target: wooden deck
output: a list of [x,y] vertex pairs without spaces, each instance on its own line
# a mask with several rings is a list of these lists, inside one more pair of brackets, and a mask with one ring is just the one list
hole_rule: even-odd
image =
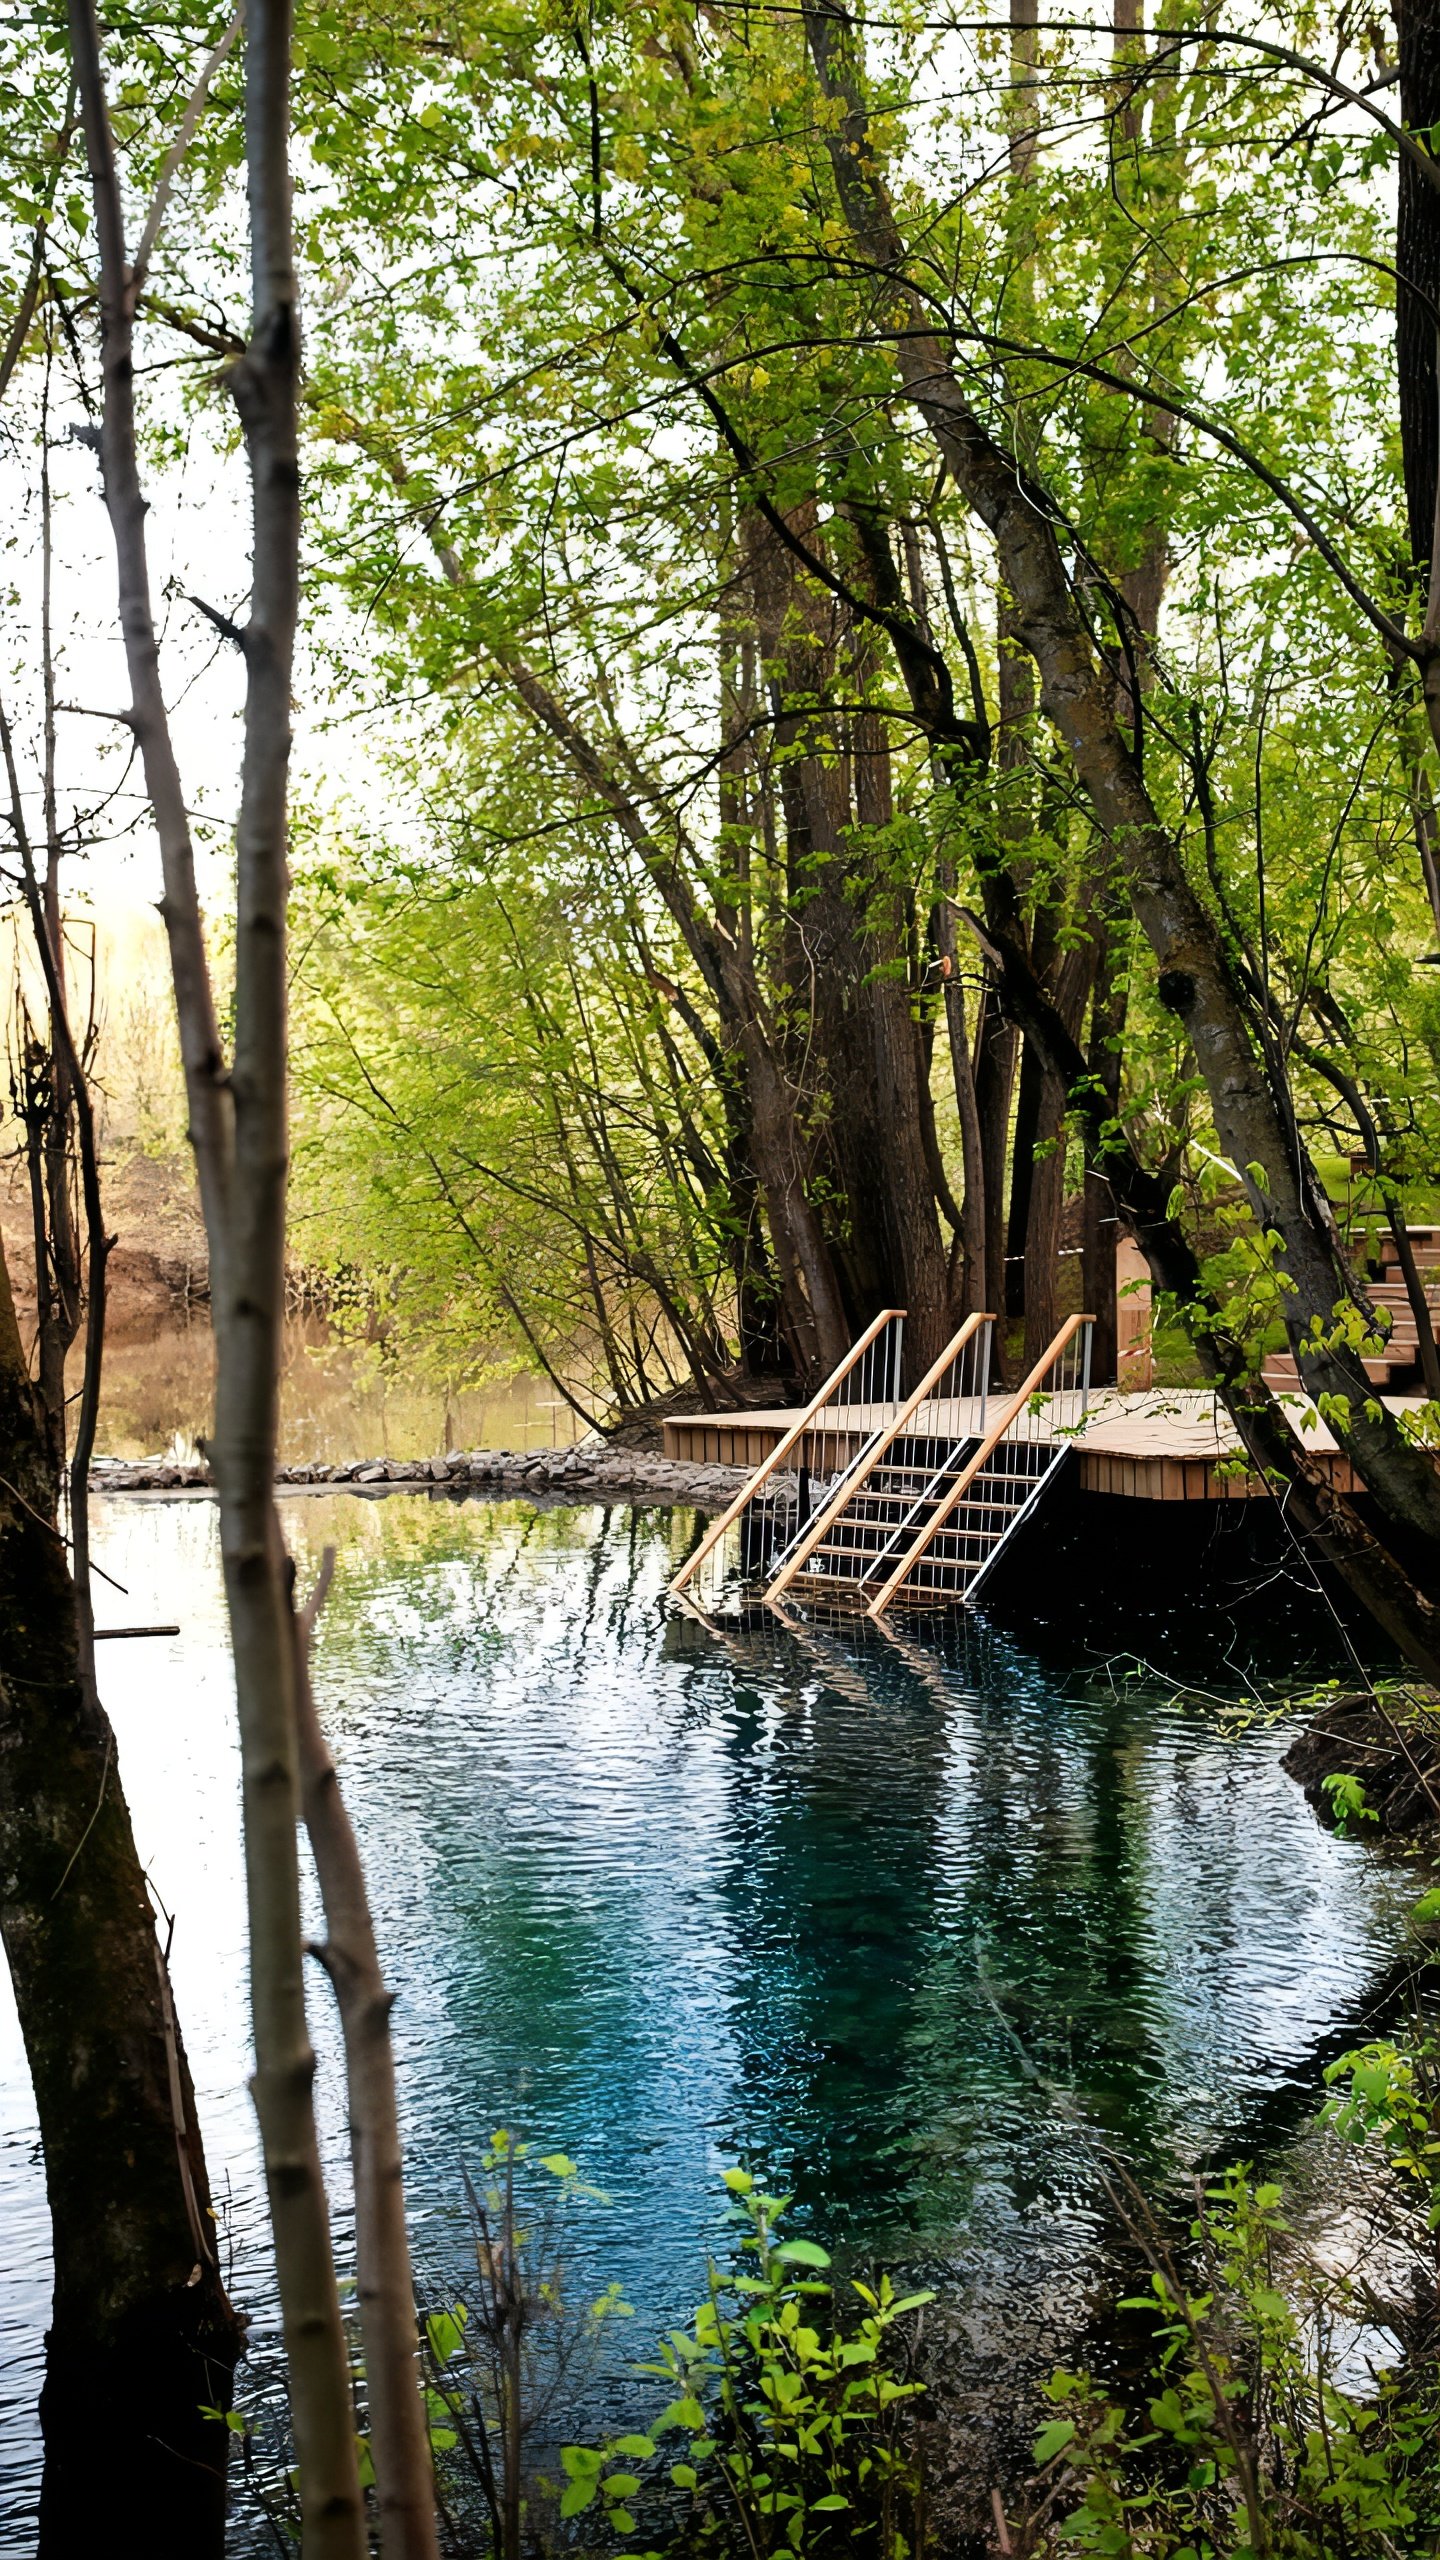
[[[1230,1472],[1240,1448],[1232,1423],[1215,1395],[1202,1389],[1151,1389],[1124,1396],[1112,1388],[1092,1394],[1084,1430],[1075,1437],[1081,1490],[1089,1494],[1151,1501],[1208,1503],[1269,1497],[1264,1483],[1250,1471]],[[757,1467],[799,1415],[797,1409],[673,1416],[664,1423],[665,1456],[692,1462]],[[830,1469],[854,1455],[891,1408],[843,1405],[816,1416],[814,1434],[824,1433],[825,1463]],[[1334,1481],[1346,1491],[1355,1489],[1352,1471],[1306,1397],[1296,1394],[1282,1399],[1308,1451],[1323,1460]],[[960,1439],[976,1427],[980,1405],[951,1402],[920,1407],[914,1426],[916,1433]],[[1380,1399],[1393,1410],[1420,1403],[1420,1397],[1388,1396]]]

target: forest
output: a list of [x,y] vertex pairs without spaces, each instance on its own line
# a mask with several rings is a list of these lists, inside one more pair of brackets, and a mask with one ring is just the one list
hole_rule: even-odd
[[[32,2378],[0,2395],[0,2537],[9,2551],[474,2560],[559,2552],[1395,2559],[1440,2534],[1440,2046],[1432,2025],[1440,1746],[1440,9],[1114,0],[1094,16],[841,0],[357,0],[345,11],[289,0],[25,1],[0,21],[0,445],[9,498],[0,659],[9,1223],[0,1228],[0,1922],[14,1995],[14,2115],[0,2038],[0,2329]],[[680,1605],[692,1569],[733,1526],[791,1573],[866,1481],[879,1565],[919,1519],[938,1599],[964,1597],[956,1519],[996,1512],[991,1447],[1119,1411],[1142,1291],[1154,1427],[1210,1430],[1203,1505],[1166,1523],[1077,1472],[978,1608],[864,1621]],[[130,1251],[164,1170],[188,1221],[185,1448],[114,1489]],[[441,1438],[403,1455],[430,1518],[294,1459],[296,1376],[332,1355],[433,1397]],[[462,1400],[519,1378],[576,1440],[583,1517],[451,1446]],[[734,1463],[771,1424],[771,1491],[602,1473],[690,1416]]]

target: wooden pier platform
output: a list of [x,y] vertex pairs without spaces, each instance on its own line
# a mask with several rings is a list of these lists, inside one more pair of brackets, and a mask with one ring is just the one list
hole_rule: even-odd
[[[1085,1426],[1072,1439],[1079,1458],[1079,1488],[1087,1494],[1164,1502],[1214,1502],[1268,1498],[1268,1488],[1253,1472],[1235,1467],[1241,1451],[1233,1423],[1212,1391],[1193,1388],[1150,1388],[1136,1394],[1097,1389],[1090,1400]],[[756,1467],[800,1416],[798,1409],[672,1416],[664,1422],[664,1455],[691,1463]],[[815,1417],[814,1436],[824,1435],[825,1461],[830,1469],[854,1455],[893,1408],[855,1405],[830,1407]],[[1308,1399],[1296,1392],[1281,1399],[1305,1449],[1320,1459],[1342,1490],[1356,1490],[1351,1468]],[[921,1406],[912,1427],[917,1434],[958,1439],[977,1428],[980,1405],[952,1401]],[[1421,1403],[1419,1396],[1385,1396],[1380,1400],[1395,1411]],[[809,1434],[801,1450],[809,1461]]]

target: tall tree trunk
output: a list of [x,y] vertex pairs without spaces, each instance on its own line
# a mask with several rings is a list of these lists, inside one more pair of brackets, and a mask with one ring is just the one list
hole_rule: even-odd
[[[808,990],[807,1047],[819,1061],[824,1148],[842,1206],[833,1241],[853,1330],[888,1303],[907,1307],[906,1358],[926,1368],[948,1336],[949,1287],[917,1078],[919,1067],[901,890],[887,877],[883,832],[893,820],[888,740],[882,718],[865,709],[846,722],[810,707],[846,643],[852,683],[863,693],[872,665],[852,630],[836,622],[832,599],[819,600],[773,525],[759,523],[749,541],[758,648],[774,674],[772,694],[790,884],[786,976],[795,991]],[[819,555],[814,502],[793,511],[789,530]],[[899,585],[883,529],[868,546],[879,575]]]
[[[875,1146],[887,1229],[888,1288],[875,1304],[859,1311],[866,1323],[887,1303],[906,1307],[905,1357],[913,1381],[932,1365],[951,1333],[948,1275],[937,1210],[936,1187],[925,1144],[926,1112],[931,1108],[928,1086],[922,1098],[920,1080],[929,1070],[918,1039],[905,959],[904,927],[897,889],[880,893],[891,912],[888,930],[872,934],[874,948],[861,991],[873,1030],[875,1114],[866,1139]],[[889,752],[882,720],[866,712],[855,723],[855,809],[859,828],[881,830],[893,822]]]
[[976,1099],[984,1177],[985,1227],[984,1251],[985,1267],[983,1306],[998,1318],[993,1333],[993,1353],[1001,1379],[1007,1377],[1003,1335],[1006,1310],[1006,1270],[1005,1177],[1009,1140],[1011,1101],[1018,1036],[1014,1024],[1003,1016],[997,986],[987,987],[982,1003],[976,1045]]
[[[1253,1215],[1280,1240],[1286,1328],[1308,1388],[1321,1400],[1384,1525],[1393,1593],[1382,1593],[1383,1570],[1358,1535],[1336,1542],[1358,1591],[1393,1625],[1399,1608],[1414,1658],[1434,1661],[1428,1584],[1440,1578],[1440,1476],[1370,1393],[1360,1362],[1336,1333],[1336,1318],[1357,1294],[1312,1165],[1294,1146],[1288,1111],[1270,1086],[1214,920],[1202,906],[1113,715],[1113,677],[1098,664],[1065,571],[1052,514],[985,427],[966,398],[924,305],[905,280],[905,250],[876,163],[864,101],[854,22],[840,5],[806,8],[806,26],[822,87],[840,111],[828,145],[837,194],[856,245],[876,271],[892,274],[903,323],[896,342],[900,375],[965,498],[994,538],[1023,636],[1040,674],[1043,701],[1124,872],[1131,903],[1158,963],[1160,999],[1185,1027],[1204,1075],[1221,1147],[1243,1173]],[[1440,652],[1429,663],[1431,721],[1440,729]],[[1238,1381],[1225,1391],[1239,1422],[1244,1402]],[[1009,929],[997,906],[995,929]]]
[[[1049,1058],[1042,1056],[1029,1210],[1024,1233],[1025,1313],[1025,1358],[1028,1369],[1053,1337],[1059,1323],[1059,1266],[1067,1151],[1068,1086]],[[1099,954],[1094,930],[1087,941],[1064,951],[1053,948],[1053,936],[1044,937],[1052,955],[1042,979],[1068,1032],[1075,1036],[1083,1023],[1090,985]],[[1041,939],[1038,933],[1032,939],[1032,965],[1036,957],[1033,944]]]
[[[1410,558],[1423,619],[1433,628],[1430,593],[1440,541],[1440,330],[1434,314],[1440,305],[1440,191],[1406,152],[1400,152],[1397,176],[1396,293],[1396,352],[1399,414]],[[1434,153],[1434,132],[1440,121],[1440,0],[1396,0],[1400,109],[1402,124]],[[1418,855],[1436,929],[1440,933],[1440,831],[1423,753],[1411,734],[1410,688],[1401,678],[1397,691]],[[1429,705],[1432,729],[1436,727],[1433,699]]]
[[[1405,152],[1398,155],[1396,349],[1403,466],[1411,559],[1422,586],[1428,575],[1436,529],[1437,478],[1440,474],[1440,354],[1434,310],[1440,303],[1440,192]],[[1426,139],[1433,152],[1433,132],[1440,123],[1440,0],[1396,0],[1400,112],[1405,129]]]
[[1025,1336],[1024,1355],[1027,1371],[1053,1337],[1059,1321],[1059,1262],[1066,1162],[1066,1086],[1048,1065],[1042,1068],[1039,1087],[1035,1147],[1023,1248]]
[[1019,1081],[1013,1132],[1009,1203],[1005,1245],[1004,1316],[1012,1322],[1025,1317],[1028,1296],[1026,1249],[1036,1165],[1035,1151],[1040,1136],[1045,1067],[1036,1043],[1027,1039],[1021,1044]]
[[17,1327],[8,1271],[0,1250],[0,1919],[39,2117],[53,2236],[56,2284],[40,2412],[46,2453],[39,2542],[43,2560],[87,2560],[116,2543],[118,2519],[132,2520],[155,2560],[218,2560],[223,2547],[227,2430],[200,2411],[228,2407],[241,2333],[219,2277],[215,2228],[190,2079],[115,1756],[114,1734],[82,1666],[75,1595],[55,1517],[56,1474]]
[[961,1286],[952,1313],[960,1317],[986,1309],[986,1172],[975,1064],[967,1024],[964,984],[959,963],[955,908],[948,881],[943,879],[935,917],[936,939],[941,954],[946,1028],[961,1139],[963,1182],[959,1236],[962,1259]]
[[299,474],[294,400],[300,342],[290,239],[288,95],[289,16],[283,0],[252,0],[247,22],[246,121],[254,307],[251,342],[230,375],[250,455],[254,532],[251,622],[244,637],[247,695],[237,863],[235,1058],[227,1073],[210,982],[187,812],[160,679],[134,407],[134,293],[93,0],[69,0],[72,53],[86,136],[99,254],[103,376],[102,473],[117,555],[120,617],[132,693],[130,716],[157,834],[187,1098],[210,1255],[217,1366],[216,1430],[210,1453],[217,1491],[240,1728],[255,2076],[298,2464],[305,2560],[363,2560],[366,2542],[349,2371],[313,2111],[314,2057],[306,2023],[299,1881],[295,1663],[288,1574],[273,1500],[287,1152],[285,922],[291,653],[298,600]]
[[[1085,1307],[1095,1318],[1091,1344],[1091,1373],[1094,1384],[1112,1384],[1118,1375],[1118,1314],[1116,1250],[1120,1232],[1103,1137],[1086,1141],[1082,1278]],[[1121,1049],[1129,992],[1115,961],[1112,918],[1102,919],[1087,1057],[1088,1073],[1106,1122],[1118,1123],[1123,1063]]]

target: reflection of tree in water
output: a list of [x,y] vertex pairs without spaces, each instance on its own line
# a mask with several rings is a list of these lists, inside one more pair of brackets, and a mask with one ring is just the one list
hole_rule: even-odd
[[1161,2067],[1148,2039],[1132,1834],[1117,1747],[1127,1735],[1127,1710],[1082,1726],[1008,1649],[973,1630],[964,1679],[856,1628],[828,1632],[800,1625],[788,1639],[797,1656],[788,1711],[777,1724],[772,1701],[740,1689],[728,1743],[736,1766],[735,1820],[726,1890],[740,1966],[737,1988],[747,2028],[734,2136],[786,2172],[793,2160],[800,2194],[837,2217],[873,2228],[877,2212],[908,2242],[955,2233],[980,2180],[1003,2152],[1019,2211],[1054,2177],[1050,2079],[1080,2080],[1088,2115],[1141,2124]]
[[[1399,1933],[1382,1876],[1320,1830],[1275,1763],[1282,1738],[1258,1732],[1231,1750],[1207,1717],[1168,1703],[1177,1671],[1233,1695],[1239,1675],[1315,1661],[1317,1643],[1282,1592],[1261,1596],[1259,1632],[1218,1611],[1154,1612],[1133,1645],[1155,1668],[1137,1679],[1098,1608],[1033,1631],[1018,1589],[1015,1634],[993,1616],[786,1628],[769,1612],[715,1632],[664,1607],[686,1519],[630,1510],[316,1493],[284,1503],[304,1585],[333,1538],[342,1569],[321,1629],[320,1687],[369,1867],[397,2010],[420,2263],[461,2290],[466,2248],[459,2170],[506,2121],[572,2153],[613,2200],[578,2218],[570,2274],[576,2299],[620,2277],[637,2312],[616,2352],[623,2364],[693,2299],[724,2161],[747,2150],[855,2253],[925,2261],[944,2298],[929,2316],[938,2387],[990,2459],[997,2407],[1027,2415],[1034,2377],[1074,2350],[1077,2309],[1106,2286],[1114,2261],[1094,2159],[1097,2130],[1164,2196],[1180,2160],[1278,2156],[1312,2106],[1318,2065],[1352,2037]],[[210,1504],[107,1504],[107,1559],[141,1615],[185,1618],[188,1681],[204,1647],[223,1683],[223,1612]],[[189,1703],[161,1677],[155,1703]],[[321,2088],[339,2092],[327,2046]]]
[[[1271,1897],[1284,1934],[1270,1966],[1297,2007],[1300,2047],[1362,1983],[1384,1926],[1366,1919],[1329,1958],[1316,1953],[1314,1920],[1334,1934],[1353,1871],[1273,1773],[1274,1741],[1259,1736],[1228,1761],[1210,1723],[1169,1706],[1163,1681],[1124,1678],[1049,1636],[1023,1646],[984,1620],[783,1626],[772,1615],[715,1631],[666,1612],[662,1593],[684,1522],[631,1511],[319,1496],[286,1507],[311,1565],[327,1537],[344,1532],[338,1593],[325,1622],[320,1678],[394,1949],[421,2187],[443,2218],[463,2153],[508,2118],[569,2149],[616,2199],[597,2223],[589,2272],[624,2275],[643,2311],[684,2308],[713,2206],[715,2157],[746,2153],[859,2248],[1001,2269],[992,2295],[1024,2264],[1075,2293],[1103,2250],[1094,2159],[1097,2133],[1156,2176],[1244,2111],[1277,2072],[1252,1962],[1257,1898]],[[1291,1889],[1266,1831],[1277,1808],[1304,1850]],[[1221,1666],[1233,1629],[1189,1660]]]
[[[1304,1940],[1318,1918],[1337,1937],[1336,1990],[1363,1979],[1372,1931],[1345,1928],[1352,1877],[1329,1874],[1332,1845],[1315,1841],[1289,1881],[1275,1877],[1275,1794],[1303,1844],[1310,1818],[1273,1774],[1273,1746],[1229,1757],[1209,1723],[1177,1713],[1156,1681],[1066,1681],[982,1622],[952,1623],[942,1636],[881,1633],[852,1621],[791,1631],[825,1693],[788,1718],[784,1753],[761,1729],[758,1704],[730,1733],[737,1774],[736,1856],[727,1884],[750,2024],[737,2129],[765,2156],[795,2163],[801,2193],[860,2225],[890,2220],[897,2245],[946,2244],[964,2225],[981,2182],[1015,2214],[1094,2207],[1097,2136],[1153,2176],[1201,2148],[1281,2068],[1301,2064],[1310,2029],[1289,2021],[1294,2053],[1271,2054],[1263,1975],[1277,1967],[1319,2036],[1328,2026],[1326,1982],[1306,1986]],[[1253,1963],[1269,1895],[1277,1949]]]

